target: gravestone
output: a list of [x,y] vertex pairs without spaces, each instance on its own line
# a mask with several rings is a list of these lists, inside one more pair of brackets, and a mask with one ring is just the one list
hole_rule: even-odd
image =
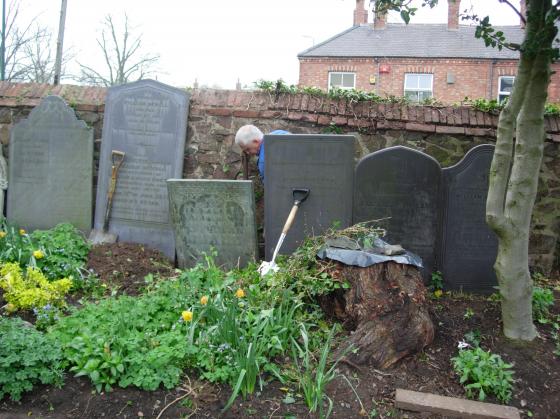
[[47,96],[31,112],[28,118],[14,125],[11,131],[9,154],[9,182],[7,208],[7,216],[9,220],[28,230],[51,228],[62,222],[70,223],[87,235],[91,229],[92,200],[93,146],[93,131],[84,121],[78,120],[73,110],[59,96]]
[[264,138],[265,156],[265,252],[267,261],[271,259],[284,224],[293,205],[293,189],[306,188],[310,190],[309,197],[301,206],[282,246],[280,253],[287,254],[293,252],[306,236],[319,235],[335,224],[343,228],[350,226],[352,217],[352,196],[355,146],[355,137],[346,135],[266,135]]
[[491,293],[495,291],[493,287],[497,285],[497,281],[493,266],[496,258],[498,242],[494,233],[487,225],[485,219],[489,174],[494,149],[494,145],[482,145],[472,148],[459,163],[443,170],[444,187],[443,212],[444,226],[441,247],[440,266],[447,289],[462,290],[469,292],[478,292]]
[[106,101],[100,159],[95,218],[95,229],[102,229],[107,202],[107,196],[111,175],[111,151],[116,150],[126,154],[118,175],[109,226],[109,231],[118,235],[118,241],[140,243],[160,250],[173,260],[175,256],[175,247],[172,227],[170,222],[166,180],[170,178],[181,178],[182,176],[189,96],[186,92],[152,80],[143,80],[132,83],[109,88]]
[[422,271],[425,281],[429,278],[436,265],[436,253],[439,230],[439,213],[441,170],[439,163],[428,155],[406,147],[396,146],[372,153],[361,159],[356,167],[354,186],[354,202],[353,223],[389,218],[380,224],[387,229],[386,241],[392,244],[398,244],[422,257],[424,267]]
[[257,251],[255,207],[252,181],[169,179],[167,183],[169,194],[170,212],[175,234],[178,265],[182,268],[191,267],[204,260],[204,253],[210,255],[213,248],[217,253],[215,263],[228,269],[238,266],[244,267],[248,262],[257,260]]

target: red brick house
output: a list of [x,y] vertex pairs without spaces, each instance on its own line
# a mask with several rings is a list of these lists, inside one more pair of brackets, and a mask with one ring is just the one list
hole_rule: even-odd
[[[326,90],[334,87],[370,91],[382,96],[405,96],[418,101],[432,97],[444,103],[458,102],[466,98],[502,99],[510,94],[517,70],[519,53],[510,50],[485,47],[483,40],[474,38],[475,26],[459,25],[460,0],[448,0],[448,24],[397,24],[387,23],[385,15],[376,17],[373,24],[368,23],[368,14],[363,0],[357,0],[354,12],[354,25],[347,30],[298,54],[300,65],[299,86],[313,86]],[[549,102],[560,102],[560,64],[553,64],[554,72],[549,89]],[[495,29],[503,31],[509,42],[521,42],[524,29],[520,26],[503,26]]]

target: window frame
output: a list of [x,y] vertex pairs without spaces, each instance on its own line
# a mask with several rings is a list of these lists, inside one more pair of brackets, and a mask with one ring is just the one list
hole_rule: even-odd
[[[434,97],[433,85],[434,81],[434,73],[404,73],[403,90],[403,96],[407,98],[407,91],[419,93],[420,92],[430,92],[430,98]],[[407,76],[430,76],[430,89],[424,88],[419,88],[421,87],[411,89],[407,89]],[[417,103],[422,101],[418,100]]]
[[[510,75],[504,75],[498,77],[497,99],[498,103],[502,103],[505,99],[505,98],[510,96],[512,92],[502,91],[501,88],[501,83],[503,79],[512,79],[512,91],[514,85],[516,76]],[[503,96],[502,100],[500,97]]]
[[[356,88],[356,74],[355,72],[333,71],[329,71],[328,74],[328,91],[330,91],[335,87],[339,89],[346,90],[351,90]],[[351,87],[337,86],[332,86],[331,83],[331,78],[333,74],[338,74],[342,75],[342,82],[344,78],[344,75],[352,75],[353,77],[353,86]]]

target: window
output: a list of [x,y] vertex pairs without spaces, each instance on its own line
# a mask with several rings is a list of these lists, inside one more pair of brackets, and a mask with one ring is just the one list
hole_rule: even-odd
[[513,88],[515,77],[513,76],[500,76],[498,83],[498,102],[500,103],[510,96]]
[[416,102],[420,102],[433,96],[433,74],[418,74],[410,73],[405,75],[404,92],[404,96],[410,100]]
[[346,89],[346,90],[355,88],[355,73],[343,72],[329,72],[329,76],[328,89],[330,92],[333,88]]

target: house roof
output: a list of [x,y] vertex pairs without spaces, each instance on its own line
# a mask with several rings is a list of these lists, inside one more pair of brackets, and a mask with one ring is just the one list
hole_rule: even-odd
[[[519,52],[504,49],[500,51],[496,48],[486,47],[483,40],[474,37],[475,26],[460,25],[458,30],[447,30],[447,24],[394,24],[388,23],[385,29],[375,30],[369,25],[354,26],[317,45],[298,54],[298,58],[319,57],[410,57],[433,58],[471,58],[494,59],[519,59]],[[508,42],[522,43],[524,30],[518,26],[495,26],[496,31],[503,31]]]

